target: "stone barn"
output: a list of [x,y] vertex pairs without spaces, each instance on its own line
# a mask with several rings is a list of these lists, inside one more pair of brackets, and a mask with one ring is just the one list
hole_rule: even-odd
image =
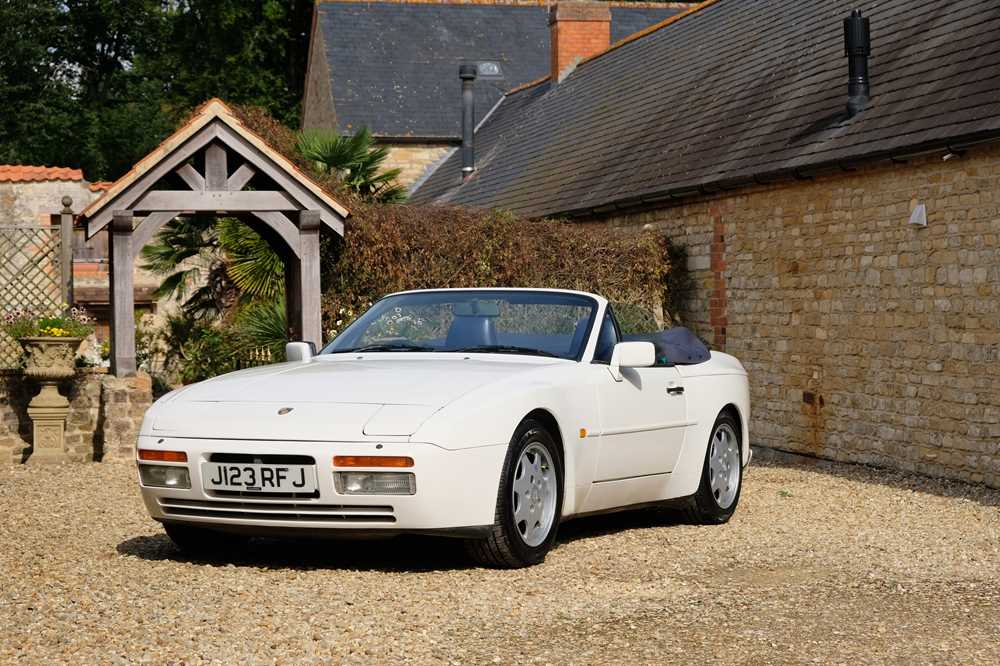
[[652,225],[686,248],[695,287],[681,320],[709,342],[741,358],[750,373],[753,393],[752,444],[832,459],[875,464],[1000,486],[1000,104],[1000,4],[971,1],[889,0],[875,4],[846,0],[760,1],[708,0],[550,76],[507,93],[474,134],[471,177],[463,178],[461,151],[453,151],[412,195],[415,202],[506,208],[525,216],[561,216],[623,234]]

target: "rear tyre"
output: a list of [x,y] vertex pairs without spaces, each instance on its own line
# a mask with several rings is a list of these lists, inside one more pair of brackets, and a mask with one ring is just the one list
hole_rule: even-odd
[[163,524],[164,529],[171,541],[186,555],[198,557],[206,557],[235,554],[247,545],[249,538],[244,536],[229,534],[196,526],[176,524]]
[[728,521],[733,514],[738,504],[742,485],[742,444],[740,438],[741,429],[733,416],[726,411],[718,416],[713,426],[706,452],[700,484],[698,491],[688,499],[686,514],[690,521],[702,524],[722,524]]
[[527,419],[517,429],[507,453],[500,479],[494,524],[488,537],[468,542],[467,548],[471,556],[482,565],[494,568],[521,568],[542,562],[555,541],[561,514],[563,476],[560,449],[549,431],[538,421]]

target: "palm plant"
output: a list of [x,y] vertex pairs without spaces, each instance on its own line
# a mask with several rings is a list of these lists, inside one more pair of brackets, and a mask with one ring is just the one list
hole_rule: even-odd
[[284,359],[284,347],[288,339],[288,333],[285,303],[283,296],[265,301],[258,301],[241,308],[235,320],[235,328],[240,341],[244,346],[254,348],[265,348],[270,351],[272,360],[276,362]]
[[281,258],[264,238],[238,220],[231,218],[221,218],[218,224],[219,245],[226,258],[226,272],[233,285],[240,291],[242,301],[272,301],[284,294],[284,264]]
[[337,175],[342,182],[366,199],[379,203],[400,203],[406,200],[406,189],[396,182],[401,170],[397,169],[381,169],[389,153],[387,146],[376,144],[374,137],[366,127],[352,136],[344,136],[329,130],[306,130],[299,134],[297,149],[305,158],[311,161],[319,173]]
[[172,298],[184,301],[184,309],[196,317],[218,313],[219,307],[213,293],[213,286],[216,281],[211,278],[220,259],[218,234],[206,221],[196,216],[176,218],[161,230],[154,241],[143,247],[140,254],[143,261],[142,268],[155,274],[166,276],[153,294],[158,298]]
[[165,226],[154,241],[142,248],[143,269],[165,277],[154,294],[159,298],[173,298],[183,301],[184,310],[197,318],[219,314],[233,302],[235,289],[240,301],[272,300],[282,295],[284,290],[284,267],[281,259],[264,238],[235,218],[221,218],[214,227],[196,218],[181,217]]

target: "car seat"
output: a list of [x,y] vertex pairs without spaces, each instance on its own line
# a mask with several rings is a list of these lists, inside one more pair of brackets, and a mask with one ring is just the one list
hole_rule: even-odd
[[497,339],[494,318],[489,316],[456,316],[449,328],[445,343],[446,348],[461,348],[497,345]]

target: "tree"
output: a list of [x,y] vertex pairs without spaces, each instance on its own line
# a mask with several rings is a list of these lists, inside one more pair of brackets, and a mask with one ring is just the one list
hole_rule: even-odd
[[71,74],[58,52],[66,39],[62,29],[60,3],[56,0],[38,0],[34,2],[16,2],[0,0],[0,82],[0,96],[4,110],[0,115],[0,162],[32,162],[46,164],[58,163],[58,156],[63,147],[72,141],[74,133],[74,109],[67,104],[72,91],[69,81]]
[[306,68],[313,2],[309,0],[179,0],[169,5],[169,31],[161,52],[149,62],[165,85],[165,96],[174,106],[190,108],[213,96],[221,97],[229,102],[261,106],[285,124],[297,126]]
[[219,96],[232,103],[249,103],[263,107],[286,124],[297,126],[305,72],[313,2],[307,0],[0,0],[0,161],[81,167],[89,180],[116,179],[167,136],[189,111],[210,97]]

